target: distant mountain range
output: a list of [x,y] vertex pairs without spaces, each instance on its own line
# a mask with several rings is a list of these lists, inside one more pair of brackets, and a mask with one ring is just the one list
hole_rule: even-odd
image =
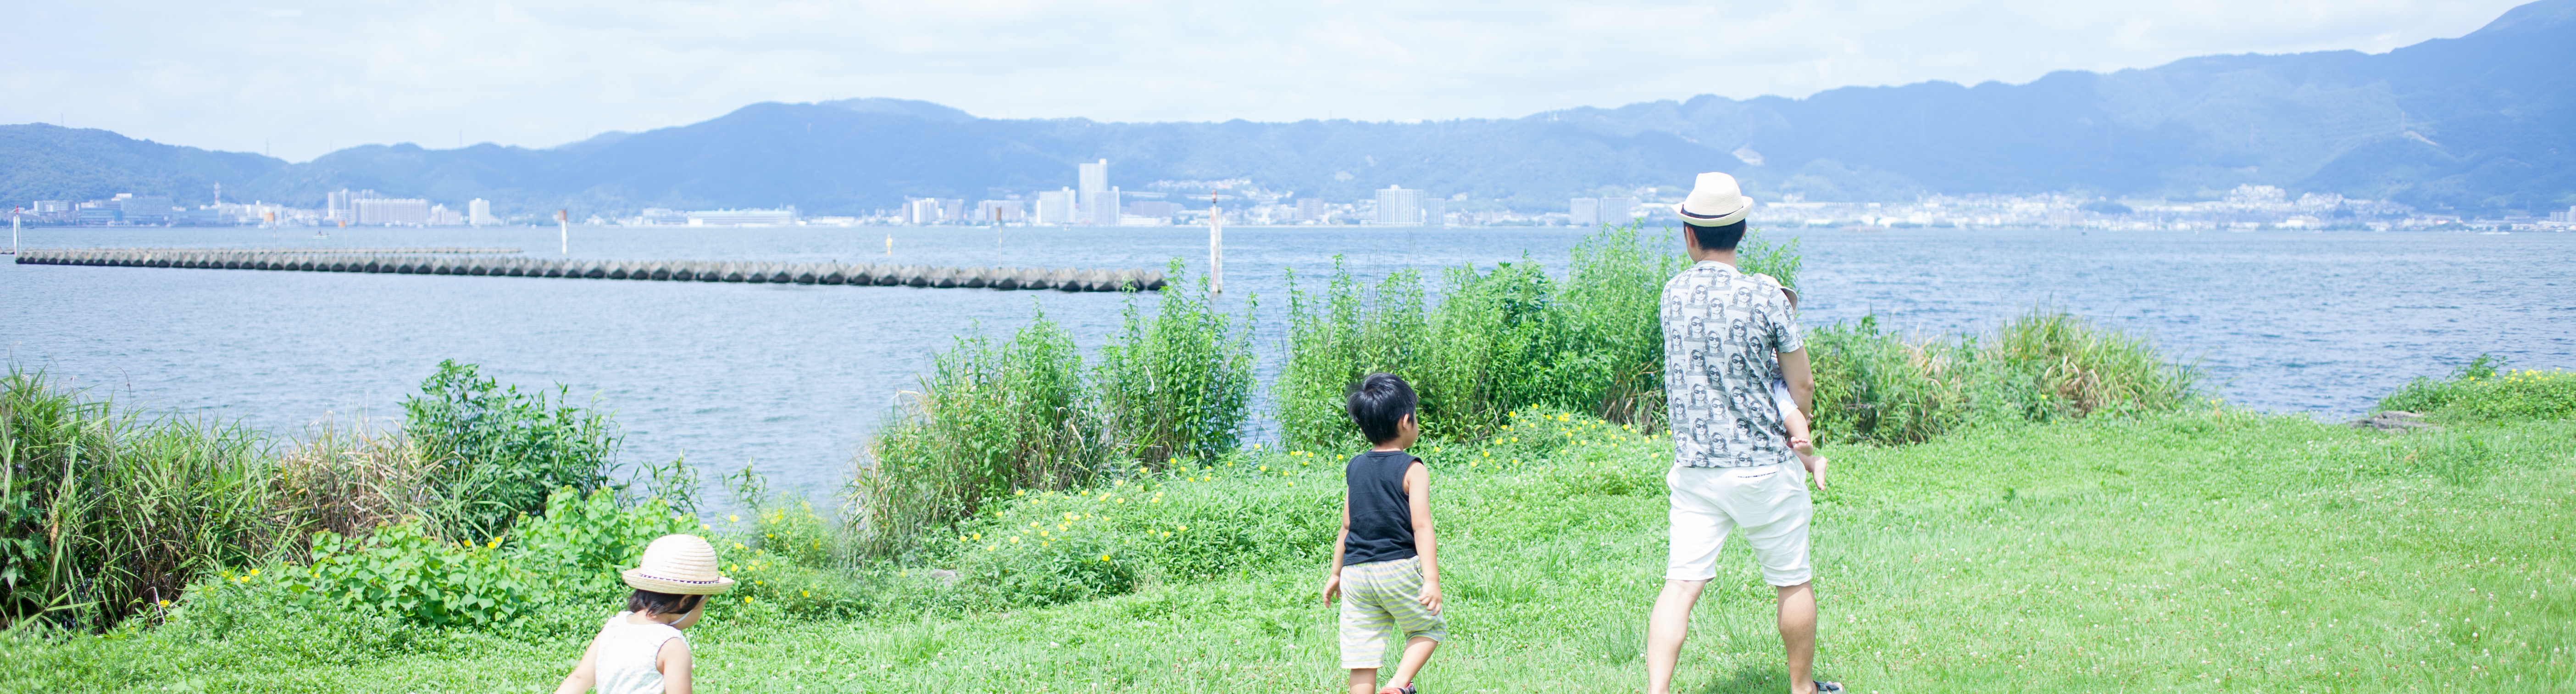
[[1290,123],[1107,123],[1084,119],[990,120],[937,104],[889,99],[754,104],[709,121],[633,134],[614,133],[546,150],[485,144],[438,151],[410,144],[355,146],[303,163],[132,140],[113,133],[36,124],[0,126],[0,201],[103,198],[122,192],[171,195],[183,204],[204,203],[218,181],[228,197],[319,207],[326,192],[349,187],[457,204],[481,196],[506,215],[569,207],[577,214],[631,212],[640,208],[797,207],[810,215],[845,214],[896,206],[906,197],[984,198],[1073,185],[1075,163],[1106,158],[1115,183],[1133,190],[1157,180],[1250,179],[1265,188],[1345,202],[1392,184],[1523,209],[1551,209],[1606,187],[1683,186],[1700,170],[1735,172],[1759,198],[1834,201],[1910,199],[1918,194],[2076,192],[2115,197],[2203,199],[2245,183],[2404,202],[2431,211],[2486,213],[2576,206],[2576,0],[2544,0],[2515,8],[2476,32],[2372,55],[2353,51],[2204,57],[2113,73],[2056,72],[2024,85],[1938,83],[1833,89],[1803,99],[1714,97],[1548,112],[1521,118],[1399,123],[1308,120]]

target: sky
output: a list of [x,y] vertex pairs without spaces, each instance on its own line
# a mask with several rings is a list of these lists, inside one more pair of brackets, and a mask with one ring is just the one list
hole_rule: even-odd
[[698,122],[759,101],[805,102],[867,96],[931,100],[986,117],[1152,121],[1513,118],[1550,110],[1714,95],[1802,97],[1831,88],[1935,81],[2025,83],[2051,71],[2143,69],[2193,55],[2387,49],[2475,31],[2520,0],[1715,0],[1244,2],[986,0],[803,2],[627,0],[266,2],[89,0],[11,3],[0,48],[0,123],[50,122],[188,146],[261,153],[299,162],[353,144],[410,142],[437,149],[482,142],[546,148],[611,130],[639,131]]

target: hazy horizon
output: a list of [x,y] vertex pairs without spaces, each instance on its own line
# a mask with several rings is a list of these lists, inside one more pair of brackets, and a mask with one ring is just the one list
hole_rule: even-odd
[[0,58],[0,88],[22,96],[0,105],[0,121],[102,129],[169,144],[263,154],[297,162],[360,144],[557,146],[609,131],[642,131],[703,121],[750,104],[881,97],[927,100],[990,118],[1084,118],[1112,122],[1295,121],[1309,119],[1396,121],[1514,118],[1542,112],[1714,95],[1804,97],[1832,88],[1940,81],[2025,83],[2052,71],[2141,69],[2196,55],[2353,49],[2374,52],[2473,31],[2520,2],[2509,0],[2221,3],[1810,3],[1709,5],[1654,1],[1614,4],[1442,3],[1210,9],[1177,3],[1066,5],[865,3],[843,6],[479,2],[461,6],[282,4],[259,7],[127,2],[25,8],[19,25],[111,27],[116,31],[26,31],[19,49]]

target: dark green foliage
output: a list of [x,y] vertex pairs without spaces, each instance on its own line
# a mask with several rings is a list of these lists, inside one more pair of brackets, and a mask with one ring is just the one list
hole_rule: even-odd
[[500,534],[518,515],[542,512],[551,490],[568,486],[586,493],[607,484],[619,436],[607,415],[566,404],[567,391],[559,385],[552,401],[542,392],[521,394],[515,385],[504,389],[494,379],[479,377],[476,365],[442,361],[437,372],[423,382],[421,394],[405,400],[405,432],[433,465],[431,484],[438,503],[427,510],[432,531],[444,537],[481,540]]
[[[1342,413],[1343,389],[1365,373],[1388,370],[1412,381],[1422,400],[1420,417],[1427,436],[1444,441],[1488,437],[1516,408],[1547,407],[1574,410],[1652,429],[1663,422],[1662,339],[1658,308],[1663,284],[1689,264],[1671,234],[1647,238],[1640,223],[1604,228],[1573,249],[1566,275],[1559,280],[1528,259],[1482,271],[1472,267],[1448,268],[1439,302],[1426,311],[1420,275],[1410,270],[1395,272],[1366,289],[1338,264],[1321,296],[1296,289],[1291,275],[1290,328],[1274,403],[1285,444],[1296,449],[1345,451],[1366,443]],[[1794,284],[1800,260],[1794,242],[1772,245],[1753,232],[1739,245],[1739,268]]]
[[2481,422],[2576,419],[2576,373],[2560,370],[2508,370],[2504,360],[2483,353],[2445,379],[2418,378],[2378,403],[2378,411],[2407,411],[2430,415],[2439,420],[2459,422]]
[[[1200,277],[1194,292],[1179,285],[1159,293],[1157,313],[1149,318],[1140,313],[1135,293],[1129,293],[1123,330],[1112,343],[1102,348],[1093,380],[1097,385],[1100,411],[1118,445],[1149,465],[1162,465],[1174,458],[1203,461],[1237,448],[1254,387],[1250,324],[1237,328],[1230,317],[1212,310],[1207,277]],[[1182,263],[1176,260],[1169,267],[1170,276],[1181,277]]]
[[83,399],[80,393],[14,367],[0,386],[0,620],[14,622],[41,616],[59,625],[103,630],[148,605],[177,598],[183,587],[207,570],[248,562],[265,554],[284,533],[271,514],[269,482],[274,470],[265,438],[245,428],[173,418],[147,421],[115,412],[108,401]]
[[1063,489],[1085,484],[1101,472],[1113,449],[1081,379],[1081,359],[1069,335],[1041,315],[999,347],[980,336],[959,338],[955,347],[937,357],[931,373],[921,378],[920,387],[889,419],[871,442],[855,483],[865,539],[873,552],[903,552],[923,532],[944,528],[979,511],[989,499],[1019,489]]

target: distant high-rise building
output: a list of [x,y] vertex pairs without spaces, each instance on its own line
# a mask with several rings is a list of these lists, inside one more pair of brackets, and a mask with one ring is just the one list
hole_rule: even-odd
[[909,224],[918,225],[928,225],[941,221],[942,207],[941,200],[933,198],[910,199],[906,205],[905,221]]
[[1418,189],[1404,189],[1390,184],[1389,188],[1376,191],[1376,218],[1373,224],[1393,226],[1422,225],[1421,213],[1422,191]]
[[431,221],[429,201],[422,199],[360,198],[351,200],[354,214],[350,220],[351,224],[372,225],[427,225]]
[[1600,212],[1600,201],[1595,198],[1573,198],[1570,203],[1569,218],[1569,225],[1590,227],[1599,224],[1602,219]]
[[1083,223],[1102,226],[1117,226],[1120,222],[1121,208],[1120,193],[1117,188],[1111,187],[1104,190],[1082,192],[1079,211]]
[[468,218],[468,223],[473,226],[499,225],[500,221],[491,212],[489,201],[477,198],[469,201]]
[[1037,215],[1036,223],[1061,225],[1076,223],[1076,191],[1068,188],[1057,191],[1043,191],[1038,194]]
[[57,214],[70,212],[73,208],[73,202],[68,200],[40,200],[32,202],[31,211],[40,214]]
[[942,221],[954,222],[963,221],[965,218],[964,199],[942,199],[940,203],[941,207],[941,217]]
[[1429,198],[1422,201],[1422,212],[1423,222],[1426,226],[1439,227],[1448,226],[1445,205],[1446,200],[1435,198]]
[[1096,163],[1078,164],[1078,191],[1085,193],[1103,192],[1111,189],[1108,179],[1107,160],[1103,158]]
[[429,211],[427,226],[457,226],[466,224],[466,217],[458,211],[447,208],[442,205],[433,205]]
[[326,203],[325,220],[340,221],[356,224],[365,222],[358,220],[356,201],[383,198],[372,189],[353,191],[343,189],[326,195]]
[[1320,223],[1328,221],[1329,212],[1326,203],[1318,198],[1305,198],[1297,201],[1297,221],[1308,221]]
[[1634,211],[1639,203],[1638,198],[1628,197],[1598,199],[1598,223],[1617,225],[1627,224],[1635,220]]

